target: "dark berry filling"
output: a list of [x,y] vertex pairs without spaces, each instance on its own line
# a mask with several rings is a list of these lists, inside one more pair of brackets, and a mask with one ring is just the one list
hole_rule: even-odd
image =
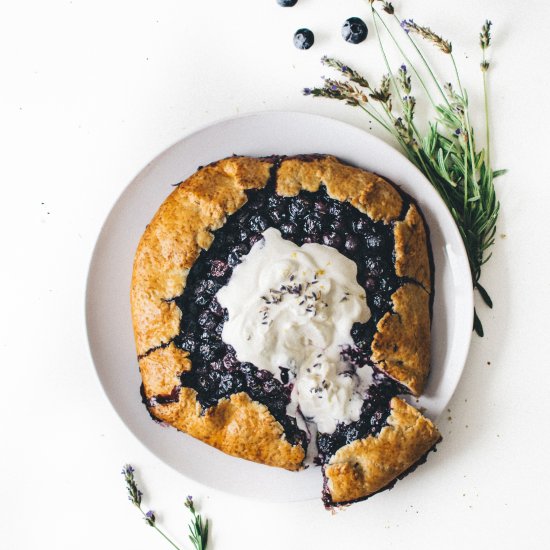
[[[215,232],[212,247],[202,252],[189,272],[184,293],[174,300],[182,312],[180,333],[174,342],[179,347],[189,352],[193,368],[181,376],[181,386],[195,389],[203,410],[217,404],[219,400],[244,391],[254,400],[264,404],[283,427],[287,440],[293,444],[307,445],[306,433],[299,429],[295,419],[285,413],[290,400],[291,388],[288,369],[281,369],[281,382],[270,373],[247,363],[238,362],[233,348],[222,341],[221,335],[227,314],[215,298],[217,291],[229,281],[234,267],[239,264],[269,226],[279,229],[282,235],[296,244],[317,243],[333,247],[357,263],[357,281],[366,289],[371,318],[366,324],[354,324],[352,335],[355,345],[342,353],[354,368],[369,368],[371,343],[377,323],[391,307],[391,296],[400,283],[395,273],[393,254],[393,227],[371,219],[350,205],[330,198],[323,186],[315,193],[304,191],[294,197],[282,197],[275,193],[274,177],[264,189],[247,191],[248,202],[234,214],[228,217],[227,222]],[[392,396],[405,391],[382,373],[378,373],[364,403],[360,419],[348,425],[339,424],[334,434],[318,434],[319,462],[324,463],[342,446],[356,439],[378,433],[385,423],[389,413],[389,402]]]
[[[317,462],[322,465],[328,463],[329,459],[342,447],[358,439],[378,434],[386,424],[390,411],[390,400],[394,396],[405,391],[402,387],[379,372],[375,372],[374,376],[375,382],[368,390],[367,395],[363,404],[359,420],[348,424],[338,424],[335,431],[331,434],[318,433],[317,438],[318,453]],[[367,365],[361,368],[369,368]]]

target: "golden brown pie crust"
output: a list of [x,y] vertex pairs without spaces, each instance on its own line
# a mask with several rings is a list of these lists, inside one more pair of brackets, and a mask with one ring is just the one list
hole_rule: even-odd
[[[173,299],[184,292],[187,276],[202,249],[208,249],[213,239],[212,232],[224,225],[227,217],[243,206],[247,199],[245,190],[263,188],[268,182],[277,159],[231,157],[202,168],[175,189],[159,209],[146,229],[136,252],[131,289],[132,317],[144,393],[153,416],[231,455],[291,470],[301,469],[305,453],[301,444],[292,445],[287,441],[282,427],[265,406],[252,400],[246,393],[235,394],[203,412],[193,389],[180,387],[180,374],[192,368],[188,354],[171,343],[180,331],[181,312]],[[393,294],[393,313],[387,313],[379,322],[372,347],[374,359],[382,370],[417,394],[421,392],[429,370],[429,350],[431,274],[426,232],[422,218],[412,203],[402,221],[403,199],[394,186],[379,176],[345,164],[331,156],[314,155],[281,160],[276,172],[276,190],[279,195],[294,196],[301,190],[316,191],[322,183],[332,198],[347,201],[374,220],[394,224],[396,271],[411,280]],[[427,443],[426,430],[437,433],[432,424],[411,407],[405,408],[397,398],[392,403],[392,425],[383,429],[375,448],[368,437],[339,450],[327,470],[334,502],[352,500],[391,477],[379,475],[372,479],[362,470],[349,464],[355,452],[359,461],[373,460],[373,448],[377,449],[380,464],[389,461],[386,471],[397,472],[406,462],[420,457]],[[399,428],[414,418],[417,426],[427,427],[412,431]],[[171,403],[154,399],[162,395],[175,396]],[[360,485],[353,489],[354,480],[359,480]]]
[[437,429],[431,421],[424,417],[413,407],[398,398],[393,398],[391,402],[391,413],[387,421],[387,425],[383,427],[379,434],[355,441],[339,449],[331,459],[324,472],[327,480],[326,487],[333,503],[340,504],[365,498],[379,491],[412,466],[428,452],[441,438]]

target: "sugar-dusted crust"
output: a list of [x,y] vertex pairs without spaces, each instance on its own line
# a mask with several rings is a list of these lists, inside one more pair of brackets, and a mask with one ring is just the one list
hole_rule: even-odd
[[402,207],[402,198],[396,189],[382,178],[372,173],[344,164],[334,157],[330,156],[312,156],[311,160],[305,161],[300,157],[283,160],[277,172],[277,192],[282,195],[293,196],[303,189],[313,192],[318,190],[321,183],[325,184],[329,196],[340,201],[348,201],[359,210],[365,213],[375,221],[383,221],[387,223],[398,218]]
[[394,227],[395,249],[395,264],[396,274],[401,277],[407,277],[415,280],[421,284],[427,291],[431,292],[431,281],[430,264],[428,251],[426,230],[421,216],[416,206],[411,204],[404,219],[395,223]]
[[141,358],[139,362],[139,367],[143,382],[143,391],[146,398],[151,399],[161,395],[171,395],[174,389],[180,387],[180,377],[182,373],[191,370],[191,362],[188,357],[188,352],[182,350],[178,348],[171,342],[168,346],[160,348],[154,350],[146,356]]
[[[231,455],[257,462],[290,470],[297,470],[301,468],[305,455],[302,445],[291,445],[286,439],[281,425],[273,417],[265,405],[252,401],[246,393],[233,394],[230,399],[222,399],[216,406],[210,407],[203,414],[194,389],[178,387],[178,374],[191,367],[186,353],[171,345],[165,348],[155,350],[139,362],[144,382],[144,396],[150,400],[149,411],[153,416],[202,441]],[[157,394],[171,394],[175,386],[177,402],[162,404],[155,401]],[[160,378],[155,375],[157,364],[169,371]]]
[[[183,293],[187,275],[202,248],[207,248],[213,239],[211,231],[223,226],[226,217],[246,203],[245,189],[264,187],[269,179],[272,163],[268,160],[234,157],[203,168],[178,187],[163,204],[145,231],[136,254],[132,283],[131,301],[136,343],[145,396],[150,402],[149,411],[155,417],[231,455],[291,470],[299,470],[304,458],[304,448],[300,445],[292,446],[285,438],[282,428],[265,406],[253,401],[244,393],[234,395],[202,413],[194,390],[180,387],[180,374],[192,368],[187,352],[178,349],[171,341],[179,332],[181,312],[171,299]],[[156,397],[175,395],[176,402],[163,404]]]
[[272,163],[266,160],[242,157],[233,157],[218,162],[201,169],[176,188],[161,206],[148,226],[139,244],[135,257],[131,293],[132,312],[137,351],[139,356],[158,346],[168,343],[179,331],[181,313],[172,299],[182,294],[189,271],[202,249],[208,248],[213,239],[211,232],[224,224],[226,217],[241,207],[246,201],[245,189],[265,187],[269,177]]
[[372,344],[372,359],[382,370],[405,386],[415,395],[420,395],[429,373],[430,359],[430,296],[424,288],[415,283],[407,283],[392,294],[393,311],[387,312],[377,324],[377,329]]
[[[275,188],[280,195],[292,196],[303,190],[316,191],[322,183],[332,198],[349,202],[374,220],[393,225],[396,238],[396,253],[401,259],[403,273],[413,272],[405,257],[408,249],[416,250],[420,258],[422,245],[426,246],[426,233],[419,237],[414,234],[425,227],[412,216],[399,221],[404,201],[395,187],[377,175],[347,165],[330,156],[312,155],[305,157],[260,159],[244,157],[234,157],[216,162],[198,171],[177,187],[161,206],[146,229],[136,252],[132,281],[131,300],[135,336],[143,389],[150,413],[155,417],[231,455],[291,470],[301,469],[305,453],[301,444],[292,445],[286,439],[283,428],[264,405],[254,401],[245,393],[236,394],[203,411],[194,390],[181,386],[180,374],[193,368],[188,353],[171,342],[179,334],[182,314],[174,299],[183,293],[188,273],[202,250],[209,247],[213,239],[212,231],[223,226],[227,217],[243,206],[247,200],[245,190],[265,187],[277,163]],[[429,311],[425,306],[428,294],[420,285],[408,283],[393,294],[394,314],[385,315],[378,324],[378,332],[373,343],[373,358],[381,369],[417,393],[421,391],[429,366]],[[398,234],[400,246],[397,250]]]
[[357,440],[339,449],[324,470],[327,481],[326,488],[333,504],[340,504],[366,498],[385,487],[421,459],[441,438],[437,429],[431,421],[423,416],[413,407],[398,398],[393,398],[391,402],[391,412],[387,422],[378,435]]

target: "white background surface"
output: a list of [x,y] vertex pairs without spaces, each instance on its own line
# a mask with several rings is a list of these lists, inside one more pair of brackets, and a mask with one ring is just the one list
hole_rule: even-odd
[[[364,1],[300,0],[296,8],[282,9],[273,0],[131,1],[34,1],[5,2],[0,25],[0,149],[1,292],[0,547],[8,549],[167,548],[166,543],[144,524],[126,498],[120,468],[125,461],[135,464],[147,501],[171,534],[185,545],[187,516],[182,503],[191,492],[212,522],[212,549],[349,548],[543,548],[547,543],[549,430],[545,415],[549,384],[548,277],[550,239],[545,228],[550,200],[547,165],[549,108],[543,97],[549,88],[547,23],[550,10],[544,2],[407,0],[399,14],[430,25],[451,39],[475,110],[480,106],[477,34],[483,18],[490,17],[496,24],[491,77],[495,166],[511,169],[497,184],[502,206],[495,255],[484,271],[483,281],[496,302],[492,312],[480,306],[487,337],[474,339],[464,376],[440,426],[445,439],[427,465],[389,491],[331,517],[317,501],[283,505],[244,500],[201,487],[164,466],[127,431],[103,395],[88,356],[83,315],[85,279],[91,251],[104,219],[122,189],[151,158],[187,133],[207,123],[235,114],[270,109],[300,110],[333,116],[368,129],[368,120],[346,106],[300,96],[301,86],[315,84],[324,72],[317,59],[329,52],[378,76],[377,51],[373,33],[362,46],[350,46],[339,38],[340,23],[349,16],[368,14]],[[305,25],[316,31],[316,45],[306,53],[295,50],[290,39],[295,29]]]

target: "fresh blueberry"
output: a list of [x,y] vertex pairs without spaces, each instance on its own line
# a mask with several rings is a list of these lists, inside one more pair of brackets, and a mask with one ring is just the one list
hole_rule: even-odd
[[329,211],[332,215],[336,217],[341,216],[344,210],[344,207],[342,203],[334,201],[329,206]]
[[222,277],[228,272],[229,266],[222,260],[216,259],[212,261],[210,267],[210,272],[213,277]]
[[382,275],[386,267],[384,261],[379,257],[367,257],[365,263],[366,272],[369,276],[378,277]]
[[372,295],[372,302],[374,306],[378,309],[382,309],[386,307],[388,304],[382,295],[378,293],[376,293]]
[[311,48],[314,43],[314,35],[312,31],[305,28],[303,28],[296,31],[294,35],[294,44],[296,48],[304,50]]
[[356,252],[359,246],[359,240],[357,236],[353,235],[349,235],[346,237],[345,244],[345,248],[348,252],[352,253]]
[[199,349],[200,354],[205,362],[210,362],[214,360],[215,358],[216,353],[214,347],[210,344],[206,342],[202,343]]
[[326,201],[321,200],[317,200],[314,204],[314,207],[315,211],[321,214],[325,214],[329,211],[329,207]]
[[289,238],[290,237],[294,237],[297,235],[298,231],[297,226],[293,223],[285,223],[280,226],[280,230],[283,235],[283,237]]
[[201,327],[205,330],[211,331],[215,328],[216,324],[216,320],[213,314],[205,310],[198,318],[198,322]]
[[367,277],[365,281],[365,289],[369,292],[374,292],[377,288],[378,284],[377,283],[377,279],[376,279],[372,277]]
[[277,208],[283,206],[283,200],[280,196],[276,195],[275,195],[268,197],[268,208],[271,209]]
[[295,198],[291,203],[289,207],[289,213],[292,220],[294,220],[305,215],[311,207],[310,203],[307,199],[301,198]]
[[197,285],[195,292],[197,296],[205,294],[212,295],[216,293],[219,287],[213,280],[209,279],[202,279]]
[[308,235],[321,233],[322,226],[320,217],[314,213],[313,213],[306,216],[303,225],[304,232]]
[[371,253],[380,250],[383,244],[383,237],[378,234],[370,234],[365,237],[364,245],[367,251]]
[[347,427],[347,428],[345,432],[345,444],[347,444],[351,443],[359,438],[359,431],[357,427],[357,425],[351,424]]
[[367,26],[364,21],[359,18],[355,17],[351,17],[345,21],[342,27],[342,37],[348,42],[354,44],[358,44],[365,40],[367,36],[368,32]]
[[246,254],[247,250],[246,246],[242,245],[236,245],[228,256],[228,264],[233,267],[234,267],[239,263],[242,256]]
[[295,6],[298,0],[277,0],[277,2],[280,6],[285,7],[291,7]]
[[370,224],[367,220],[363,218],[355,219],[352,223],[352,227],[353,231],[357,234],[362,234],[368,231],[370,226]]
[[196,340],[192,337],[189,335],[185,335],[181,340],[180,344],[182,348],[190,353],[192,353],[195,351],[197,344]]
[[220,377],[218,390],[218,394],[221,396],[230,394],[234,392],[234,380],[230,373],[223,373]]
[[279,382],[272,378],[269,379],[265,380],[262,385],[262,389],[267,395],[271,395],[275,393],[279,388]]
[[250,220],[250,227],[254,232],[259,233],[263,232],[267,228],[269,224],[266,218],[260,215],[256,215],[258,216],[253,216]]
[[286,212],[285,210],[282,206],[278,205],[273,208],[270,212],[270,216],[274,223],[279,224],[285,220],[286,216]]
[[342,238],[339,234],[332,232],[331,233],[325,234],[323,236],[323,244],[335,248],[340,248],[342,244]]
[[336,219],[331,222],[330,226],[333,231],[337,233],[341,233],[345,232],[346,228],[346,225],[342,219]]

